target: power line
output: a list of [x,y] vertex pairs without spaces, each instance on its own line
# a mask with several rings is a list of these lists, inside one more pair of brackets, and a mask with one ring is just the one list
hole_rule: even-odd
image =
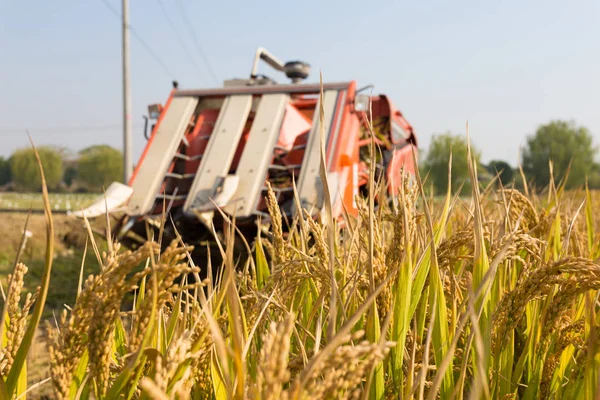
[[[87,126],[83,125],[79,126],[69,126],[39,127],[27,128],[31,132],[47,133],[60,135],[71,134],[79,134],[83,132],[104,132],[121,129],[123,125],[119,124],[109,124],[105,125],[95,125]],[[25,133],[25,128],[13,127],[0,127],[0,135],[23,134]],[[134,123],[133,127],[140,127],[145,124],[140,123]]]
[[201,55],[206,66],[209,72],[217,84],[219,81],[212,67],[208,58],[204,52],[198,40],[191,23],[187,17],[186,11],[185,11],[181,0],[177,0],[176,3],[180,14],[185,23],[196,49]]
[[[160,58],[152,49],[142,38],[133,27],[131,24],[128,27],[130,32],[140,43],[146,50],[162,67],[165,71],[170,77],[172,79],[174,79],[174,75],[167,66]],[[100,0],[112,13],[122,21],[122,17],[121,13],[114,8],[107,0]]]
[[169,16],[162,0],[156,0],[158,3],[165,18],[171,27],[175,34],[178,40],[186,55],[197,70],[201,75],[203,74],[199,66],[196,62],[187,48],[174,22]]

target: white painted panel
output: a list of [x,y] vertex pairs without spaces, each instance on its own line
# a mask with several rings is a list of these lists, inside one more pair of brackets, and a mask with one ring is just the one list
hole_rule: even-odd
[[163,182],[168,169],[185,133],[198,102],[197,97],[173,97],[160,124],[153,140],[132,185],[133,193],[127,207],[127,215],[141,215],[148,212],[151,208]]
[[[321,135],[320,122],[320,106],[318,102],[314,115],[312,127],[310,131],[297,185],[298,193],[302,207],[310,212],[314,209],[321,209],[323,198],[322,186],[319,174],[320,168]],[[329,137],[339,93],[340,92],[332,90],[323,92],[324,126],[325,143],[327,143]]]
[[252,95],[236,95],[227,97],[220,112],[211,135],[198,170],[183,208],[185,213],[191,214],[193,208],[198,208],[211,204],[211,197],[214,193],[215,185],[220,177],[225,177],[228,173],[252,105]]
[[277,142],[285,112],[286,107],[289,101],[289,94],[270,94],[262,96],[250,131],[249,136],[236,171],[239,181],[236,193],[232,196],[233,203],[224,208],[227,213],[241,217],[249,216],[253,214],[266,178],[268,167],[272,159],[274,148]]

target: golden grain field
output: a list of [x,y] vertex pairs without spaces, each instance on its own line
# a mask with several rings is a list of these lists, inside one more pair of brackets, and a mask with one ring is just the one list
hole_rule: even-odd
[[[80,280],[77,300],[53,321],[45,321],[49,334],[50,374],[45,384],[57,399],[378,399],[390,398],[415,399],[592,399],[596,397],[600,369],[598,295],[600,280],[598,213],[600,206],[589,191],[565,192],[562,186],[551,186],[543,196],[495,186],[474,188],[470,198],[453,197],[450,190],[441,202],[425,196],[420,177],[412,187],[406,182],[390,206],[374,207],[373,198],[359,200],[359,218],[347,218],[344,229],[326,219],[299,218],[285,235],[282,218],[272,193],[269,204],[272,225],[251,246],[252,257],[244,264],[235,264],[233,257],[234,228],[221,245],[224,262],[217,274],[201,281],[184,242],[174,242],[163,252],[155,241],[131,252],[110,241],[108,251],[103,253],[91,242],[99,264],[95,273]],[[41,318],[48,289],[53,249],[53,219],[47,206],[48,237],[46,270],[37,293],[21,293],[28,268],[17,262],[7,290],[0,335],[0,398],[25,398],[28,389],[26,356]],[[136,294],[132,310],[125,310],[122,301],[129,292]],[[475,168],[471,169],[471,181],[478,182]]]

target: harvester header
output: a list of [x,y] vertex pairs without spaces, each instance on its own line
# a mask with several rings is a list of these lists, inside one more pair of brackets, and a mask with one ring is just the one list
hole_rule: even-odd
[[[324,190],[320,175],[322,140],[325,152],[325,167],[334,219],[357,214],[356,196],[368,193],[369,168],[374,164],[378,177],[384,180],[389,193],[396,194],[403,178],[402,172],[414,173],[413,152],[418,144],[412,127],[386,96],[365,94],[368,87],[359,90],[355,81],[314,83],[304,83],[310,72],[310,65],[299,61],[284,63],[260,47],[256,53],[249,78],[226,80],[221,88],[181,89],[175,84],[164,105],[150,105],[148,117],[153,123],[145,148],[127,185],[114,183],[97,203],[75,215],[100,216],[107,212],[120,214],[115,234],[126,244],[137,246],[147,239],[146,226],[157,228],[165,207],[185,241],[192,245],[207,240],[223,229],[223,213],[235,220],[238,228],[250,237],[256,234],[257,222],[268,218],[266,201],[267,181],[274,191],[283,215],[290,220],[298,214],[296,195],[302,208],[315,217],[324,207]],[[258,65],[261,60],[276,70],[284,73],[292,82],[281,84],[266,76],[258,74]],[[371,130],[378,150],[370,157]]]

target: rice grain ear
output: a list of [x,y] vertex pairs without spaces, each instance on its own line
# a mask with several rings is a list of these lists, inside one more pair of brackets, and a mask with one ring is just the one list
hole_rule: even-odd
[[[8,282],[7,291],[12,282],[12,278],[15,274],[20,258],[22,251],[23,251],[25,242],[27,238],[27,229],[29,221],[31,214],[31,208],[29,212],[28,212],[24,226],[18,251],[13,264],[13,272]],[[0,315],[0,340],[4,337],[5,321],[8,307],[8,303],[7,299],[8,293],[5,294],[3,290],[2,293],[4,300],[4,304],[1,317]]]

